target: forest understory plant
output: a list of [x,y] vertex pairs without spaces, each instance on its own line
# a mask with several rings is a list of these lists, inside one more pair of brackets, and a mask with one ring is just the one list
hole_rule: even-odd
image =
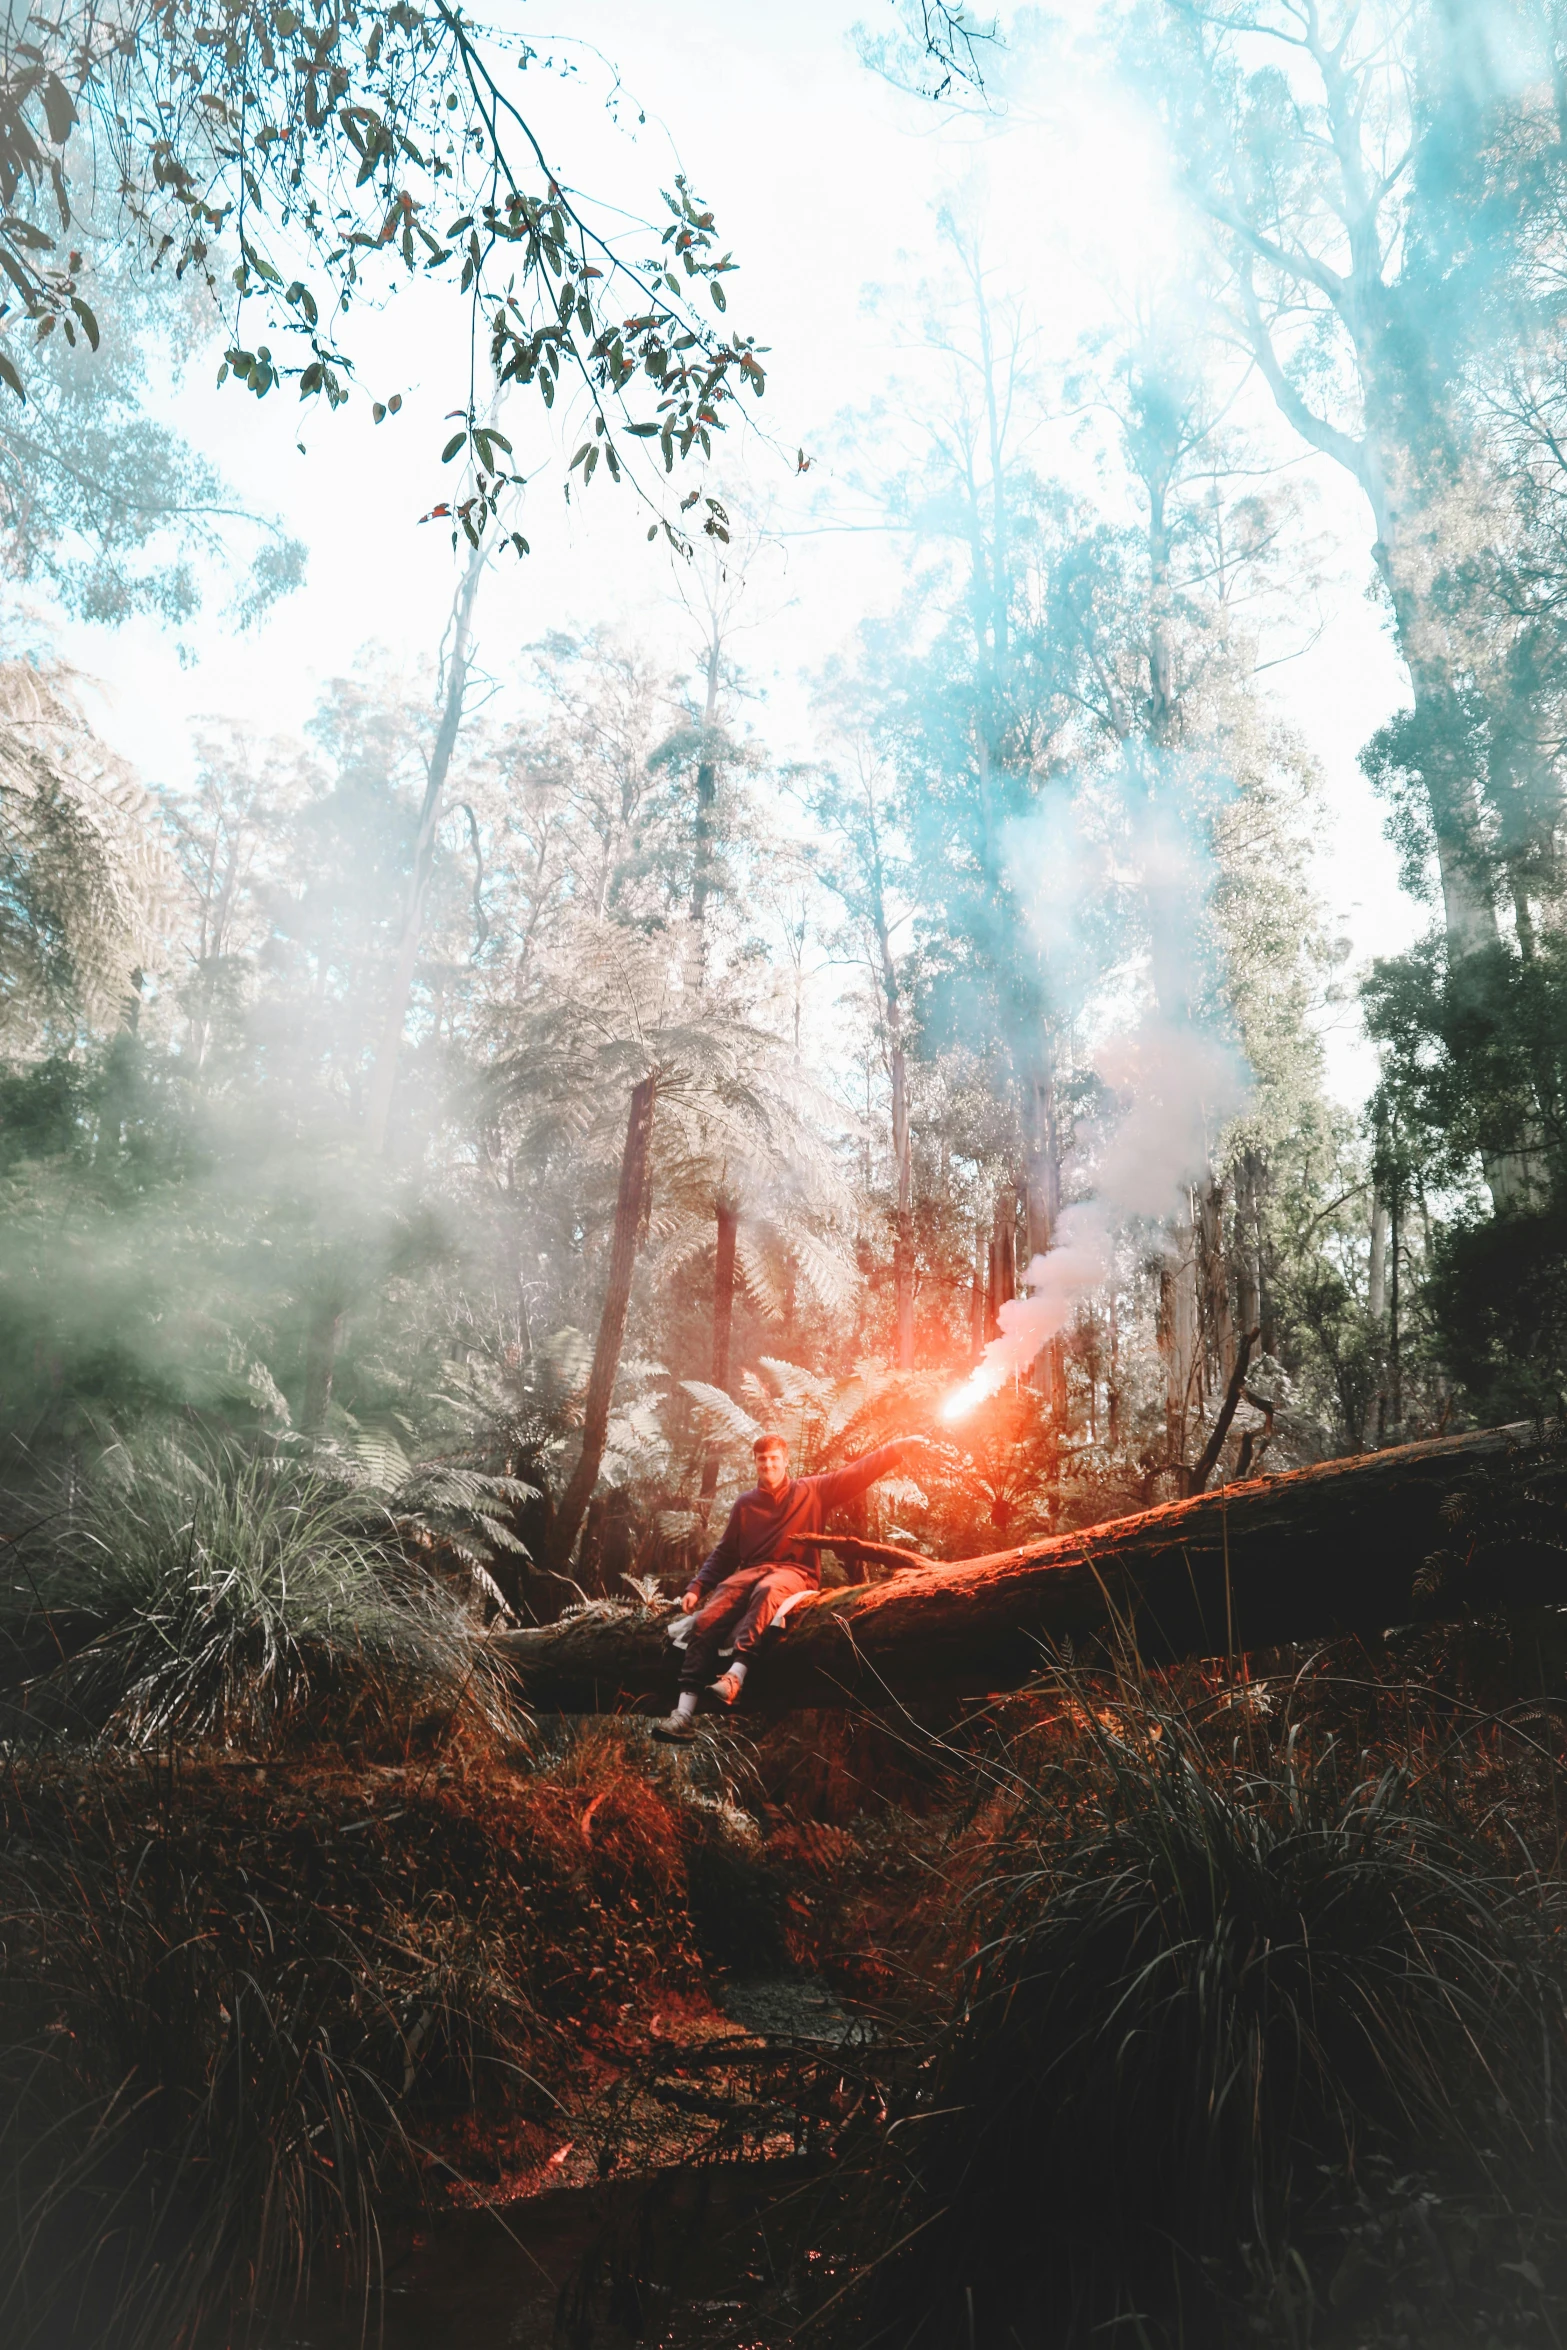
[[1326,1685],[1293,1712],[1251,1683],[1184,1702],[1177,1691],[1064,1676],[1028,1728],[974,1768],[975,1825],[952,1851],[966,1949],[949,2015],[913,2088],[865,2158],[849,2246],[852,2279],[819,2314],[825,2338],[921,2347],[1084,2344],[1119,2325],[1150,2343],[1253,2339],[1261,2310],[1279,2339],[1329,2339],[1345,2292],[1334,2278],[1364,2268],[1353,2298],[1396,2285],[1393,2241],[1448,2198],[1471,2226],[1463,2318],[1535,2292],[1517,2280],[1561,2265],[1560,2166],[1550,2088],[1564,2040],[1559,1884],[1494,1835],[1419,1748],[1384,1759],[1333,1735]]
[[204,1746],[257,1755],[323,1738],[339,1751],[399,1752],[454,1736],[497,1749],[521,1736],[522,1715],[474,1616],[401,1537],[398,1520],[363,1487],[302,1460],[222,1444],[202,1450],[167,1439],[108,1446],[88,1468],[52,1481],[17,1506],[27,1520],[9,1545],[0,1614],[0,1683],[8,1738],[53,1732],[130,1749]]
[[[720,1961],[702,1921],[721,1912],[730,1939],[743,1855],[727,1785],[698,1759],[651,1756],[641,1733],[609,1724],[563,1725],[510,1766],[464,1756],[370,1769],[322,1755],[250,1768],[232,1760],[61,1755],[11,1760],[0,1798],[0,2331],[21,2350],[171,2350],[205,2340],[244,2341],[289,2310],[314,2277],[361,2322],[389,2243],[448,2200],[502,2202],[544,2180],[566,2115],[590,2105],[623,2070],[658,2052],[657,2011],[703,2003],[703,1967]],[[628,2125],[603,2121],[606,2168],[650,2158]]]

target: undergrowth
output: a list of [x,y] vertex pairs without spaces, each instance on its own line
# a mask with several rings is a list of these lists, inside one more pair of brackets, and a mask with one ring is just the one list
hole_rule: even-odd
[[265,1768],[38,1757],[6,1778],[0,1824],[0,2338],[22,2350],[173,2350],[215,2325],[218,2339],[243,2338],[245,2315],[286,2307],[324,2256],[345,2287],[363,2290],[376,2276],[383,2230],[422,2196],[539,2168],[569,2107],[646,2045],[653,2009],[699,1995],[704,1971],[690,1888],[726,1831],[724,1791],[704,1792],[680,1758],[655,1759],[638,1727],[604,1723],[517,1768],[469,1759],[366,1771],[320,1761]]
[[390,1519],[352,1486],[296,1460],[221,1446],[206,1454],[150,1439],[134,1449],[111,1444],[84,1474],[71,1474],[31,1498],[26,1523],[0,1554],[0,1688],[7,1736],[52,1732],[135,1747],[204,1743],[250,1753],[326,1738],[341,1751],[399,1752],[423,1724],[489,1742],[516,1739],[521,1722],[503,1670],[454,1594],[409,1552]]
[[[523,1723],[504,1707],[467,1713],[431,1667],[385,1670],[336,1607],[362,1566],[385,1606],[390,1552],[292,1475],[177,1520],[139,1496],[147,1548],[96,1568],[81,1509],[84,1570],[135,1602],[28,1676],[27,1707],[68,1686],[91,1735],[14,1742],[0,1801],[0,2332],[26,2350],[197,2350],[283,2311],[319,2265],[361,2294],[374,2283],[385,2233],[430,2196],[505,2200],[546,2180],[552,2153],[609,2114],[604,2161],[655,2162],[646,2114],[687,2109],[713,2149],[762,2148],[802,2082],[795,2146],[833,2152],[817,2186],[770,2220],[756,2338],[916,2350],[1063,2350],[1122,2334],[1150,2350],[1267,2341],[1301,2350],[1543,2340],[1567,2270],[1556,2094],[1566,2063],[1556,1711],[1516,1690],[1547,1675],[1540,1641],[1481,1627],[1451,1651],[1281,1660],[1270,1679],[1052,1673],[1012,1700],[936,1713],[730,1723],[689,1751],[658,1748],[637,1721]],[[773,2051],[747,2090],[719,2045],[687,2055],[669,2019],[705,2015],[723,1974],[821,1976],[874,2027],[862,2051]],[[275,1628],[258,1677],[246,1657],[259,1620]]]
[[[1438,1719],[1396,1759],[1336,1736],[1330,1687],[1161,1691],[1130,1676],[1115,1685],[1062,1675],[1013,1708],[1010,1731],[971,1756],[969,1810],[949,1846],[944,1887],[927,1901],[928,1953],[946,1952],[952,1991],[909,2087],[849,2166],[847,2272],[818,2316],[825,2335],[910,2350],[1058,2350],[1120,2329],[1139,2342],[1326,2339],[1350,2243],[1391,2243],[1447,2198],[1487,2219],[1468,2272],[1465,2329],[1486,2304],[1535,2302],[1534,2279],[1560,2260],[1562,2169],[1552,2097],[1564,2055],[1560,1893],[1488,1802],[1496,1737],[1454,1760],[1455,1727]],[[1451,2300],[1455,2266],[1430,2253],[1437,2288]]]

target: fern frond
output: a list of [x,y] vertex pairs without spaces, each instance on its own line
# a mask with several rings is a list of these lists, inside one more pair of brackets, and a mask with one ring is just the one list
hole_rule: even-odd
[[725,1440],[737,1445],[752,1443],[760,1432],[761,1423],[747,1412],[723,1390],[708,1383],[686,1380],[679,1384],[696,1406],[703,1435],[710,1441]]

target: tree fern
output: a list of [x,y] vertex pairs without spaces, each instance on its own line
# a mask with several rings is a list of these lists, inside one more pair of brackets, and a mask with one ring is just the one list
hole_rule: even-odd
[[97,740],[72,698],[64,672],[45,673],[24,662],[0,663],[0,1049],[13,1054],[74,1034],[81,1020],[107,1025],[123,1013],[142,970],[159,962],[180,885],[149,799],[126,765]]

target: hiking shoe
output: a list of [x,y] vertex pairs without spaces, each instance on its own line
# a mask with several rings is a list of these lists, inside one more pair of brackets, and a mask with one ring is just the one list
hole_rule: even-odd
[[743,1684],[742,1679],[729,1671],[710,1687],[710,1694],[726,1707],[732,1707],[738,1700]]
[[668,1717],[660,1719],[653,1724],[651,1733],[654,1738],[671,1743],[692,1743],[697,1735],[695,1717],[672,1712]]

